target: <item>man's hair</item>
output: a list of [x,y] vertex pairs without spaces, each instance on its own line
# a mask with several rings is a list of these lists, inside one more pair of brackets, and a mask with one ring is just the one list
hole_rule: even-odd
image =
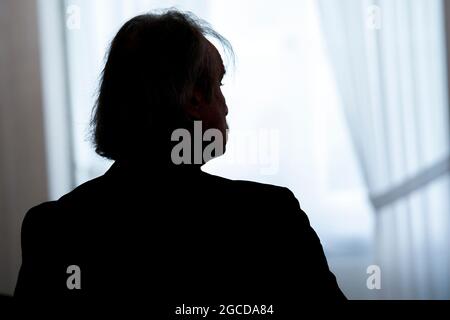
[[187,120],[181,108],[188,102],[194,87],[200,88],[208,99],[211,93],[214,70],[213,60],[205,37],[210,36],[218,40],[227,51],[233,53],[229,42],[215,31],[206,23],[190,13],[170,9],[159,13],[152,13],[136,16],[124,24],[111,42],[106,62],[102,74],[97,101],[94,107],[91,124],[95,149],[98,154],[107,158],[117,160],[121,158],[134,157],[147,153],[149,149],[154,149],[167,138],[173,129],[184,126]]

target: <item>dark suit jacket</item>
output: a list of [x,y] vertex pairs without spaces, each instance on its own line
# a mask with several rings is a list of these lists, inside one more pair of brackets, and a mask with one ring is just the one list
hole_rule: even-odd
[[[30,209],[22,224],[22,264],[15,292],[15,297],[36,299],[67,298],[80,298],[99,299],[123,297],[135,301],[144,299],[148,303],[172,303],[207,302],[274,303],[289,299],[297,303],[307,300],[340,300],[345,299],[328,267],[320,241],[291,191],[286,188],[245,181],[235,181],[204,173],[197,167],[166,168],[116,162],[104,175],[81,185],[58,200],[44,203]],[[69,290],[66,283],[69,276],[66,269],[71,265],[78,265],[81,271],[81,289]]]

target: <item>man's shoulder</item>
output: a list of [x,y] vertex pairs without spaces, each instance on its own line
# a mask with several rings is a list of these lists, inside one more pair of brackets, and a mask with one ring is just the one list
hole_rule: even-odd
[[28,226],[42,226],[42,228],[48,229],[52,224],[56,223],[65,216],[60,213],[68,211],[67,209],[75,205],[90,201],[90,198],[97,196],[101,192],[102,186],[104,186],[103,176],[88,181],[78,186],[61,197],[58,200],[46,201],[32,207],[28,210],[24,217],[23,224],[23,228],[27,229]]
[[24,224],[33,224],[40,220],[47,218],[48,218],[53,215],[57,207],[56,201],[46,201],[48,202],[43,202],[37,205],[36,205],[29,209],[24,218]]
[[112,182],[108,181],[108,175],[101,175],[101,176],[94,178],[83,183],[79,185],[69,192],[67,193],[57,200],[57,204],[61,206],[65,205],[67,203],[75,202],[79,202],[85,200],[89,200],[92,198],[99,198],[102,194],[106,194],[111,187],[109,184]]
[[288,188],[281,186],[265,183],[246,180],[235,180],[214,175],[208,173],[204,173],[210,180],[213,184],[215,183],[222,186],[226,188],[230,188],[245,192],[254,193],[269,193],[275,195],[280,195],[286,197],[290,197],[294,195]]
[[26,213],[23,219],[21,232],[22,234],[22,244],[29,239],[43,239],[49,236],[50,233],[54,228],[55,223],[58,217],[57,210],[57,201],[48,201],[37,205],[29,209]]
[[288,206],[297,206],[298,202],[292,191],[286,187],[266,183],[244,180],[235,180],[221,177],[209,174],[207,174],[210,181],[211,182],[207,184],[209,188],[217,188],[219,192],[228,197],[229,201],[234,199],[242,203],[249,203],[260,206],[275,205],[280,209],[285,208]]

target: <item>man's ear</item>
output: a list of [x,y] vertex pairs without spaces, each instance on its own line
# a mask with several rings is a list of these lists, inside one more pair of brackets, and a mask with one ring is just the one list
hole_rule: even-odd
[[193,120],[201,120],[202,118],[202,112],[205,102],[204,95],[202,91],[198,88],[194,88],[192,92],[191,96],[188,102],[184,107],[184,112],[188,119]]

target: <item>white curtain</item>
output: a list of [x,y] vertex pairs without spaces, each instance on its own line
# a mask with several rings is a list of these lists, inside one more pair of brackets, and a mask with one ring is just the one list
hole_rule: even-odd
[[448,245],[450,241],[450,193],[449,122],[447,88],[447,64],[444,15],[444,3],[440,0],[319,0],[322,27],[340,91],[341,101],[376,216],[376,259],[381,268],[381,298],[445,298],[450,298],[450,257]]

